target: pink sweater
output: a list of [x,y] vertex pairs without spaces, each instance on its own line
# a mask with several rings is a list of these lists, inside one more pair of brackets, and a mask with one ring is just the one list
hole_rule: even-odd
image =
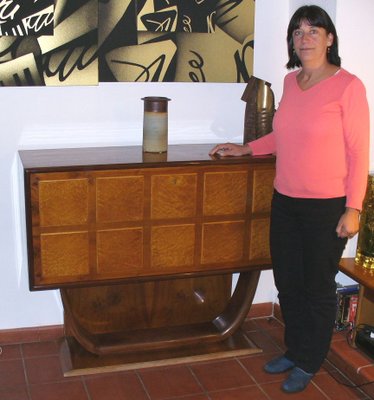
[[302,91],[298,85],[296,78],[298,71],[291,72],[285,78],[283,95],[273,121],[273,132],[255,141],[249,143],[254,155],[276,153],[276,175],[274,185],[278,192],[291,197],[304,198],[329,198],[347,196],[346,206],[361,209],[365,193],[369,166],[369,112],[365,89],[361,81],[355,76],[342,69],[337,74],[320,82],[309,89]]

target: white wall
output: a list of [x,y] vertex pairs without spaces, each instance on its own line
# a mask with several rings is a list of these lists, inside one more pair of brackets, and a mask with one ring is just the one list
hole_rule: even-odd
[[336,14],[337,0],[316,0],[312,1],[298,0],[291,0],[289,1],[290,5],[290,17],[294,13],[296,9],[302,6],[307,5],[317,5],[325,9],[327,13],[329,13],[330,16],[334,23],[336,22],[336,17],[335,19]]
[[[374,27],[372,23],[372,17],[374,14],[374,2],[371,0],[345,0],[338,2],[336,13],[336,26],[339,37],[339,41],[340,55],[342,59],[342,66],[346,69],[357,75],[364,83],[366,87],[368,100],[371,113],[370,171],[374,173],[374,79],[373,72],[374,58],[372,39],[374,32]],[[354,255],[356,250],[357,242],[357,234],[356,237],[348,242],[345,254],[350,255]],[[342,284],[353,282],[340,273],[337,279]]]
[[[240,100],[245,84],[181,84],[177,83],[161,84],[124,84],[101,84],[97,87],[31,88],[0,88],[0,109],[2,124],[0,131],[1,142],[0,151],[0,242],[1,266],[0,295],[0,329],[62,324],[62,310],[58,291],[29,292],[28,283],[22,191],[17,151],[22,148],[45,148],[62,147],[141,144],[142,120],[142,97],[153,95],[166,96],[172,99],[169,105],[169,143],[214,143],[228,140],[241,142],[243,129],[244,103]],[[289,17],[300,2],[293,0],[256,0],[256,41],[254,75],[272,83],[277,103],[280,97],[287,58],[285,34]],[[369,54],[374,29],[369,19],[374,10],[374,2],[370,0],[345,0],[337,4],[335,19],[341,40],[341,50],[344,67],[360,76],[367,87],[372,110],[374,106],[374,80],[371,76],[374,55]],[[274,301],[276,296],[271,271],[263,272],[254,302]],[[315,2],[329,9],[336,1],[327,0]],[[351,243],[345,255],[353,255],[355,251],[355,242]],[[371,162],[372,170],[374,161],[372,153]]]

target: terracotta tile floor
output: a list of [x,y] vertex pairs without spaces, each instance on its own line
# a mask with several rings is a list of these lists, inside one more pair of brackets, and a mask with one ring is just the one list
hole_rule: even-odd
[[113,373],[64,378],[60,366],[57,341],[41,341],[32,343],[10,344],[1,346],[0,363],[0,400],[160,400],[164,399],[195,400],[281,400],[285,399],[326,400],[367,400],[371,398],[361,390],[351,388],[339,383],[348,381],[328,360],[303,393],[288,395],[281,391],[280,386],[286,375],[270,375],[263,372],[262,367],[266,361],[282,352],[283,325],[273,318],[255,318],[246,320],[245,327],[249,337],[264,351],[259,354],[213,361]]

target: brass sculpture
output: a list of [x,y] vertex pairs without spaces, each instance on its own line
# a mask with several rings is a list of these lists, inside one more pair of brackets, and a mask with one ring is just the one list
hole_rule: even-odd
[[272,123],[275,110],[274,103],[274,94],[271,88],[271,84],[270,83],[255,77],[251,75],[241,99],[247,103],[245,111],[243,143],[247,143],[265,135],[272,131]]
[[370,174],[368,177],[368,182],[367,189],[360,221],[360,225],[357,249],[355,260],[356,264],[360,265],[369,270],[374,272],[374,175]]

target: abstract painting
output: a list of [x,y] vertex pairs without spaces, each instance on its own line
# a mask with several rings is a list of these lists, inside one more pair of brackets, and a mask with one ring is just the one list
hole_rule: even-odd
[[[97,35],[98,29],[98,5],[97,0],[55,0],[53,15],[53,30],[51,36],[39,33],[27,35],[0,36],[0,86],[52,86],[75,85],[96,85],[98,81]],[[0,0],[0,16],[2,11],[7,15],[10,10],[10,5],[17,3],[13,0]],[[42,0],[31,0],[32,5],[36,8]],[[20,0],[19,4],[30,4]],[[1,4],[8,6],[1,8]]]
[[[255,0],[54,0],[0,0],[0,26],[3,30],[0,36],[0,86],[36,86],[95,85],[101,82],[247,82],[253,70]],[[48,16],[42,10],[49,10]]]
[[0,0],[0,36],[18,36],[41,35],[53,35],[53,20],[54,0]]

